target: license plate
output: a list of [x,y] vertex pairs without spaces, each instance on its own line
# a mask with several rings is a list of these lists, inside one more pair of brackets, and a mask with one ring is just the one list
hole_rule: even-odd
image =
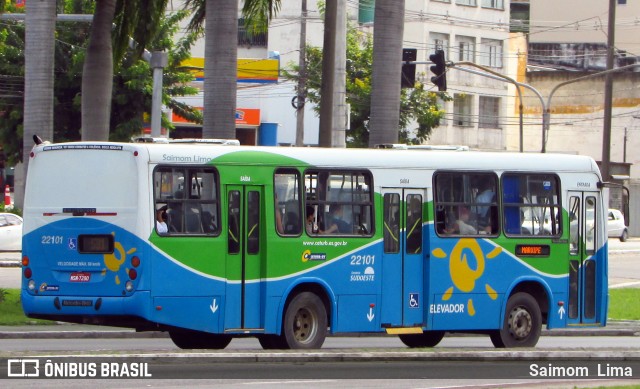
[[70,282],[89,282],[91,274],[87,272],[75,272],[70,274]]

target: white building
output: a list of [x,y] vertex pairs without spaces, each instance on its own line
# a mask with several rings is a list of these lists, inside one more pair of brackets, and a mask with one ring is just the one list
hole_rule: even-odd
[[[427,61],[436,48],[445,50],[448,61],[467,61],[474,62],[501,73],[505,72],[507,64],[505,60],[505,43],[509,36],[509,2],[502,0],[406,0],[404,39],[404,47],[418,49],[418,61]],[[506,149],[506,134],[505,127],[512,118],[508,113],[507,83],[457,70],[447,72],[448,93],[455,100],[445,103],[446,119],[439,128],[435,129],[429,143],[434,144],[459,144],[476,148],[498,150]],[[282,144],[295,144],[296,117],[291,101],[295,94],[294,85],[281,79],[277,84],[258,84],[238,83],[238,108],[260,109],[260,122],[278,123],[277,143]],[[301,15],[301,0],[288,0],[282,2],[282,8],[270,25],[266,39],[260,42],[253,40],[251,46],[240,38],[238,58],[268,58],[272,52],[279,54],[281,68],[288,67],[290,63],[297,63],[299,54]],[[358,25],[364,30],[373,33],[372,12],[375,0],[347,0],[346,5],[349,22]],[[307,3],[308,10],[306,40],[309,45],[322,46],[324,25],[315,0]],[[318,144],[318,118],[308,103],[305,108],[305,129],[304,144]],[[204,39],[193,48],[193,57],[204,58]],[[428,85],[430,76],[429,65],[418,65],[416,73],[423,73]],[[184,99],[187,103],[202,107],[202,95]],[[173,1],[173,8],[182,8],[182,1]]]

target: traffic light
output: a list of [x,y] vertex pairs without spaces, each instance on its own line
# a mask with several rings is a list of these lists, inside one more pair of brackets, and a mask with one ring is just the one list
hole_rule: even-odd
[[417,49],[413,48],[404,48],[402,54],[402,60],[403,62],[402,67],[401,84],[401,88],[413,88],[415,85],[415,80],[416,64],[410,64],[407,62],[415,62],[417,58]]
[[445,54],[443,50],[436,50],[435,53],[429,56],[430,61],[434,63],[434,65],[430,66],[430,70],[435,74],[431,79],[432,83],[438,86],[439,91],[447,91],[446,77],[446,73]]

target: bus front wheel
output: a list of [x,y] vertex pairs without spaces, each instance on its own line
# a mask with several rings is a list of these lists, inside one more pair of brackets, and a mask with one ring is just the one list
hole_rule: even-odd
[[185,349],[225,349],[232,340],[231,336],[218,334],[212,334],[204,332],[189,330],[171,330],[169,333],[171,339],[178,348]]
[[444,331],[425,331],[421,334],[413,334],[399,335],[399,339],[407,346],[412,348],[435,347],[442,340],[444,336]]
[[496,348],[534,347],[537,343],[541,334],[542,318],[540,309],[536,300],[529,294],[520,292],[513,295],[508,299],[503,325],[501,329],[490,334],[491,341]]
[[283,336],[287,346],[291,349],[314,349],[321,348],[326,336],[327,330],[327,316],[325,307],[322,301],[316,294],[309,292],[304,292],[295,296],[287,308],[284,316],[283,325]]

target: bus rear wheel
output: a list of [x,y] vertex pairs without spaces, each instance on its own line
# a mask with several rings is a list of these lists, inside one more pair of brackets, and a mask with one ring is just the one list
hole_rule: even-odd
[[182,349],[223,349],[227,347],[232,340],[232,336],[217,334],[212,334],[204,332],[189,330],[171,330],[169,333],[171,339],[176,346]]
[[288,306],[285,313],[283,323],[283,337],[287,347],[291,349],[314,349],[321,348],[326,336],[327,330],[327,316],[325,307],[322,301],[316,294],[309,292],[304,292],[295,296]]
[[444,331],[425,331],[421,334],[411,334],[399,335],[399,339],[407,346],[411,348],[415,348],[434,347],[443,339],[444,335]]
[[259,335],[258,340],[260,344],[264,350],[287,349],[288,347],[287,343],[283,336],[277,335],[272,335]]
[[541,312],[537,301],[529,294],[520,292],[515,294],[509,298],[502,328],[490,334],[491,341],[496,348],[534,347],[537,343],[541,334],[542,318]]

